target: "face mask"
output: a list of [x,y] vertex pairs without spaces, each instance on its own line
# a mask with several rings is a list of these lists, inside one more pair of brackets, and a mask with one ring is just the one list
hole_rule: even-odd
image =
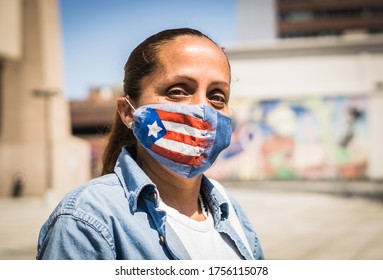
[[201,174],[207,170],[214,162],[220,153],[222,151],[229,146],[231,138],[232,131],[230,118],[220,113],[216,110],[206,105],[185,105],[163,104],[153,104],[140,107],[133,113],[134,123],[133,132],[137,139],[145,148],[153,158],[176,173],[187,178],[191,178]]

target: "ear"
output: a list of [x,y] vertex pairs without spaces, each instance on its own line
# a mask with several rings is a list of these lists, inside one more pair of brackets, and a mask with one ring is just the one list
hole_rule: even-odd
[[134,111],[132,107],[129,105],[125,99],[125,97],[119,97],[117,101],[117,110],[123,123],[126,125],[134,121],[133,116]]

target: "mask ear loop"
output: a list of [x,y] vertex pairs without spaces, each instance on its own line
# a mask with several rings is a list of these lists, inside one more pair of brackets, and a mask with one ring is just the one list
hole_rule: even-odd
[[135,112],[136,110],[129,100],[127,95],[126,97],[125,95],[125,100],[130,106]]
[[[125,100],[130,106],[133,110],[133,111],[137,111],[136,110],[129,100],[127,95],[126,97],[125,95]],[[134,121],[130,122],[127,124],[126,125],[128,129],[133,129],[134,125],[134,122],[132,122]]]

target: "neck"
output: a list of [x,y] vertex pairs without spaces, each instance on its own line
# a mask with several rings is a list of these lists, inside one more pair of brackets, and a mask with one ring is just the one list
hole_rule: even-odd
[[200,192],[200,188],[202,177],[202,175],[192,178],[185,178],[164,167],[155,160],[145,151],[139,151],[139,157],[137,157],[137,163],[145,173],[156,185],[162,200],[169,206],[177,210],[181,213],[195,220],[200,221],[204,220],[205,218],[202,212],[198,197]]

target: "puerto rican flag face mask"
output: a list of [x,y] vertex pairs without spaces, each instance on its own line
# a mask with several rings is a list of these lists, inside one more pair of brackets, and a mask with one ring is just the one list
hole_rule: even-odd
[[146,149],[153,158],[174,172],[186,178],[191,178],[201,174],[207,170],[214,162],[220,153],[222,151],[229,146],[232,132],[231,123],[231,119],[212,108],[206,105],[185,105],[163,104],[152,104],[139,107],[133,114],[134,120],[134,127],[133,132],[137,139]]

